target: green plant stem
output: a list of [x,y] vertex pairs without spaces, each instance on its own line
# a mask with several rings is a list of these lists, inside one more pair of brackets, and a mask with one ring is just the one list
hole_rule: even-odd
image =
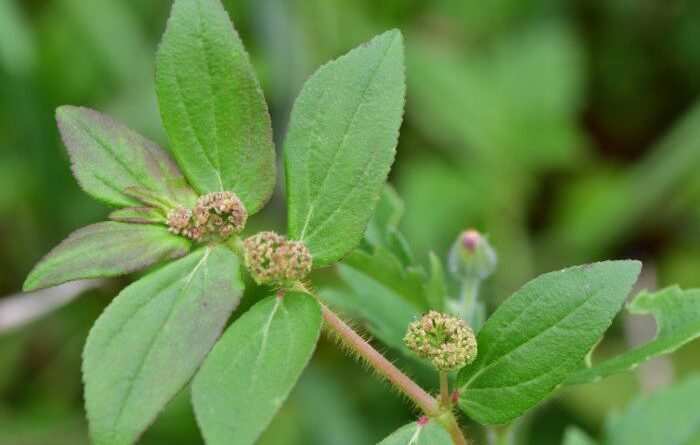
[[468,441],[461,430],[461,429],[453,414],[449,412],[449,417],[447,427],[448,432],[449,432],[455,445],[469,445]]
[[430,395],[389,361],[327,307],[321,304],[323,318],[327,325],[344,343],[361,357],[381,375],[388,380],[415,403],[420,409],[430,416],[435,416],[439,414],[439,406],[437,400]]
[[442,371],[439,372],[440,386],[440,403],[441,407],[445,407],[449,406],[450,400],[448,381],[447,374]]
[[480,280],[476,277],[464,279],[462,282],[460,295],[459,314],[458,312],[459,317],[467,321],[471,326],[474,320],[473,320],[475,313],[480,285]]

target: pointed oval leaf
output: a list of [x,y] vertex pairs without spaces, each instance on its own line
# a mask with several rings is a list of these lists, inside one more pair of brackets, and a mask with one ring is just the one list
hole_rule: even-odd
[[127,187],[140,187],[167,197],[184,205],[191,205],[196,196],[176,164],[161,147],[108,116],[87,108],[71,106],[61,106],[56,111],[56,117],[61,136],[71,158],[72,170],[80,185],[88,194],[110,205],[120,207],[138,205],[138,201],[124,192]]
[[378,445],[453,445],[453,442],[448,432],[444,429],[436,422],[432,420],[422,426],[419,422],[413,422],[402,427],[380,442]]
[[609,261],[574,267],[542,275],[528,283],[506,300],[486,322],[477,337],[478,355],[474,363],[460,371],[458,378],[460,394],[460,407],[470,416],[482,424],[504,423],[515,418],[531,408],[546,396],[575,369],[609,326],[622,305],[639,273],[641,265],[638,261]]
[[700,289],[681,290],[677,285],[655,292],[640,292],[628,306],[628,311],[633,314],[652,314],[656,319],[658,330],[656,337],[652,340],[638,347],[620,355],[576,372],[567,379],[566,384],[578,384],[591,382],[616,373],[633,369],[642,363],[654,357],[672,352],[687,343],[700,336]]
[[113,445],[132,444],[170,401],[190,380],[218,337],[232,311],[239,301],[244,289],[238,259],[234,253],[222,246],[203,248],[143,278],[123,290],[99,318],[90,332],[83,355],[83,376],[85,384],[85,401],[92,440],[95,445]]
[[377,202],[394,158],[404,106],[405,87],[403,39],[399,30],[391,30],[320,68],[305,84],[293,108],[284,150],[287,185],[288,233],[290,237],[305,242],[313,256],[315,266],[328,265],[349,253],[360,241]]
[[119,276],[141,269],[162,260],[179,258],[188,252],[191,244],[188,239],[174,235],[164,226],[138,224],[111,221],[93,224],[79,229],[72,233],[41,260],[30,273],[24,283],[23,291],[31,291],[79,279]]
[[246,445],[253,444],[285,400],[310,358],[319,336],[321,324],[321,314],[319,304],[311,296],[298,292],[289,292],[283,297],[269,297],[259,302],[233,323],[212,351],[195,378],[192,388],[192,398],[197,420],[208,445]]
[[175,155],[190,182],[201,193],[230,189],[237,194],[251,215],[260,209],[271,195],[275,179],[275,157],[270,118],[264,98],[251,64],[239,37],[219,0],[175,0],[157,57],[156,86],[161,115]]

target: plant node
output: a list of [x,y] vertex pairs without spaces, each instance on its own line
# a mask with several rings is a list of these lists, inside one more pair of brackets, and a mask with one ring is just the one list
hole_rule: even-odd
[[245,264],[252,276],[258,284],[265,284],[282,287],[287,287],[298,281],[302,280],[310,272],[312,264],[312,257],[305,244],[299,241],[288,240],[284,237],[272,231],[264,231],[251,236],[244,241],[245,255]]
[[405,344],[418,355],[424,358],[430,359],[437,369],[444,372],[457,370],[470,363],[477,357],[477,344],[472,330],[465,321],[446,314],[441,314],[435,311],[430,311],[420,319],[410,324],[404,339]]

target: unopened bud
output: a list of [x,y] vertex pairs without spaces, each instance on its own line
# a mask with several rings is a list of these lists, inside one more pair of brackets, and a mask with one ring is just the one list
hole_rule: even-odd
[[421,357],[430,359],[436,368],[441,371],[456,371],[475,360],[477,353],[477,344],[473,333],[464,320],[445,314],[441,314],[435,311],[430,311],[420,319],[410,324],[404,339],[405,344],[414,352]]
[[288,240],[282,236],[270,231],[266,231],[255,234],[244,241],[246,266],[257,283],[278,286],[290,285],[304,278],[310,272],[312,264],[312,257],[305,244],[299,241]]
[[451,248],[449,262],[450,270],[455,277],[459,279],[464,279],[475,278],[481,280],[485,279],[493,273],[497,262],[497,257],[495,251],[484,236],[474,229],[470,229],[462,232]]

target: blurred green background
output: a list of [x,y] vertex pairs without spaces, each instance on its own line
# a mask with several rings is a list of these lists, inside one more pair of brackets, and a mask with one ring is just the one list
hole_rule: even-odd
[[[677,283],[686,288],[700,286],[700,29],[700,2],[677,0],[233,0],[223,1],[248,49],[265,90],[280,150],[291,105],[304,80],[320,65],[388,28],[401,28],[407,43],[408,106],[391,180],[407,204],[402,229],[420,260],[431,250],[443,257],[459,230],[473,226],[486,233],[499,253],[499,270],[484,289],[492,307],[537,273],[578,263],[609,258],[636,258],[644,261],[643,285],[651,289]],[[167,147],[154,92],[154,54],[169,11],[169,1],[111,0],[0,0],[0,295],[16,294],[33,263],[74,229],[105,218],[109,210],[84,194],[71,176],[68,157],[60,143],[52,112],[58,104],[84,105],[106,112]],[[0,335],[0,445],[87,444],[80,377],[80,353],[90,325],[119,289],[133,277],[108,282],[41,320]],[[373,444],[414,416],[397,395],[324,340],[296,389],[260,444]],[[654,391],[700,369],[700,345],[696,342],[638,371],[610,378],[598,384],[566,389],[527,416],[521,424],[517,443],[558,444],[567,424],[575,424],[596,436],[607,412],[623,408],[636,393]],[[186,393],[181,394],[143,438],[141,444],[201,444]],[[653,320],[631,321],[621,315],[602,344],[602,354],[617,352],[654,334]],[[252,224],[284,231],[284,182],[280,180],[272,203]],[[468,428],[481,444],[480,429],[471,423]],[[253,291],[245,299],[248,306],[258,298]]]

